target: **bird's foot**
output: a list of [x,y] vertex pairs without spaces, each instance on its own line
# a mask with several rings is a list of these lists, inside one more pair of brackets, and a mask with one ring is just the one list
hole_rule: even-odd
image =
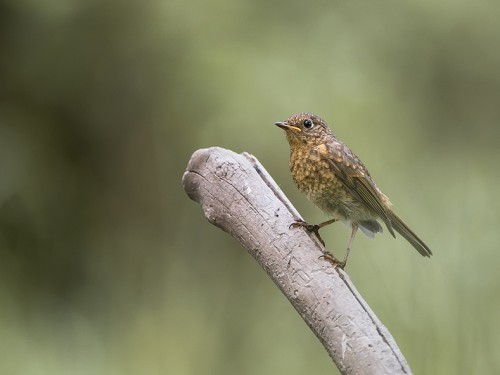
[[325,243],[321,237],[319,233],[320,226],[315,224],[310,224],[302,220],[296,220],[296,221],[292,223],[289,225],[289,229],[300,227],[304,227],[307,231],[315,233],[317,237],[324,247]]
[[311,224],[308,223],[302,220],[297,220],[289,225],[289,229],[300,227],[304,227],[305,228],[309,231],[316,233],[318,232],[320,228],[319,225]]
[[346,261],[340,261],[332,254],[328,251],[324,251],[323,254],[317,259],[323,259],[327,261],[335,267],[343,270],[346,265]]

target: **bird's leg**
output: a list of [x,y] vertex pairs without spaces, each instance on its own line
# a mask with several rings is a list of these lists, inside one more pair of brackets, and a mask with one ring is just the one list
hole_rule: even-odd
[[331,254],[330,252],[326,251],[324,253],[320,258],[324,259],[328,261],[333,265],[339,268],[343,269],[346,265],[349,253],[358,228],[358,224],[353,222],[352,227],[352,231],[351,235],[346,251],[345,255],[342,261],[340,261]]
[[325,243],[321,237],[319,233],[319,229],[323,228],[323,227],[333,223],[338,220],[334,218],[326,221],[319,224],[310,224],[302,220],[297,220],[291,224],[290,223],[289,229],[293,228],[302,227],[303,227],[310,232],[311,232],[315,233],[317,237],[324,247]]

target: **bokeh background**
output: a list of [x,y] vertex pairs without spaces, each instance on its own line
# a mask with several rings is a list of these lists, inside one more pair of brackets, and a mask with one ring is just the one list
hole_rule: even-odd
[[[205,221],[200,207],[185,196],[180,179],[193,151],[215,145],[255,154],[309,222],[326,218],[296,191],[288,171],[288,146],[281,130],[272,125],[294,113],[308,110],[327,119],[339,138],[349,144],[367,165],[381,189],[391,197],[397,211],[433,250],[436,256],[424,260],[403,240],[383,235],[372,241],[360,235],[356,240],[347,271],[372,308],[394,336],[415,374],[491,374],[500,372],[500,290],[499,253],[500,71],[500,3],[481,1],[442,2],[413,0],[402,2],[297,1],[167,0],[0,0],[0,374],[184,374],[337,373],[324,349],[259,266],[234,239]],[[351,232],[341,225],[333,225],[322,233],[330,249],[341,255]]]

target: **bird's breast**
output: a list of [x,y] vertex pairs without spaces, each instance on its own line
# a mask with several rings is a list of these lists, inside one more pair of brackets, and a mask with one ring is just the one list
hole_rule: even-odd
[[327,160],[318,152],[314,152],[304,149],[296,149],[291,151],[290,168],[293,179],[299,189],[304,193],[315,203],[324,195],[329,195],[329,191],[336,189],[340,183],[331,170]]
[[306,194],[307,197],[324,212],[342,220],[352,218],[361,218],[372,216],[370,213],[366,212],[362,204],[352,194],[332,170],[330,163],[336,160],[327,161],[327,157],[317,150],[296,149],[291,151],[290,164],[290,168],[293,179],[299,190]]

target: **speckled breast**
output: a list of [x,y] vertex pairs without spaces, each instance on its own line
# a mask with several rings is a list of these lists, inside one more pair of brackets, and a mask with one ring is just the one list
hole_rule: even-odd
[[329,163],[316,152],[308,152],[302,149],[292,150],[290,161],[290,168],[293,179],[299,190],[305,193],[310,201],[311,201],[326,213],[339,219],[356,218],[362,219],[373,216],[351,193],[337,177],[331,169]]

